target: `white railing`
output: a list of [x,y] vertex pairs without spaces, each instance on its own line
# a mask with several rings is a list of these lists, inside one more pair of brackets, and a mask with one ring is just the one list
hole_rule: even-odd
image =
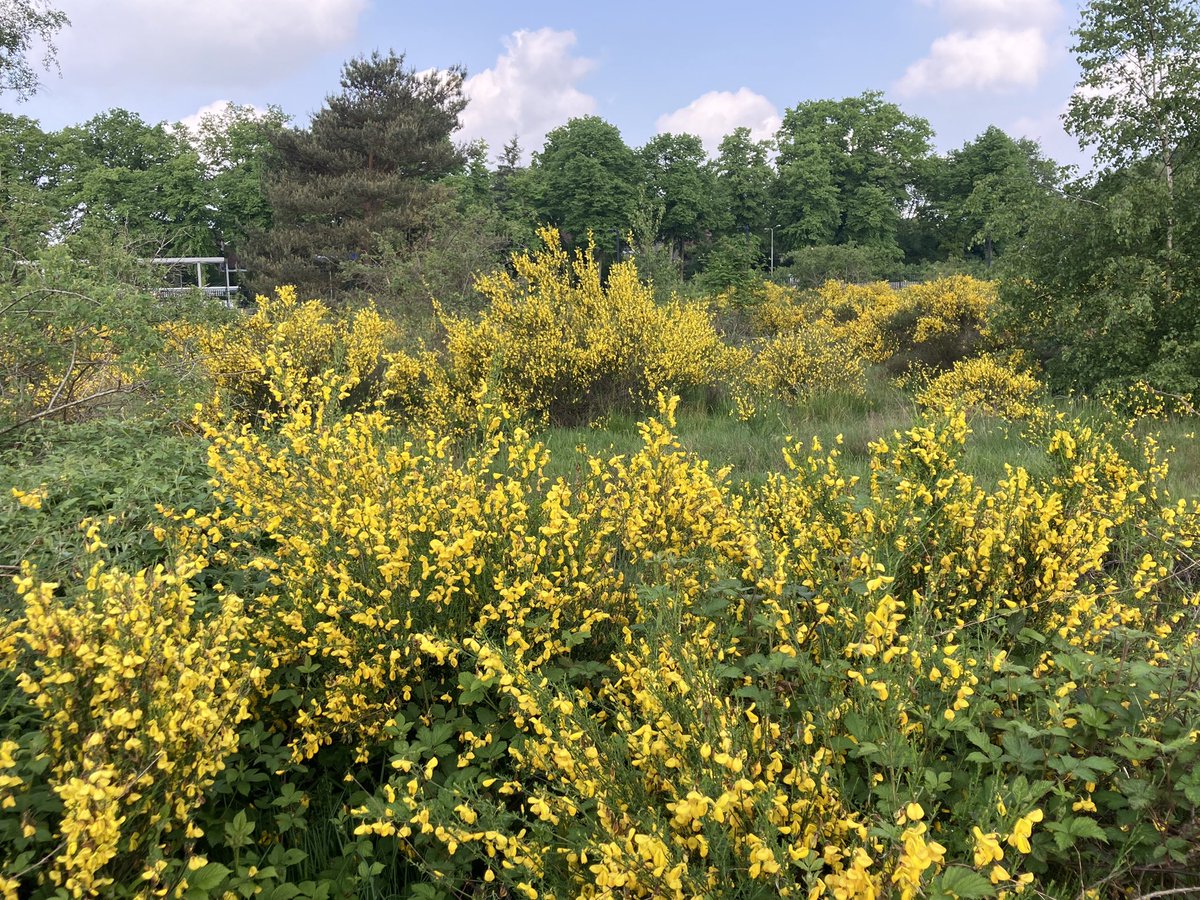
[[[234,295],[239,291],[239,285],[231,282],[230,277],[232,273],[239,273],[246,270],[229,268],[227,257],[158,257],[143,261],[149,264],[177,267],[195,265],[196,283],[190,286],[156,288],[156,293],[160,296],[165,296],[199,290],[207,296],[221,297],[227,307],[232,307]],[[205,265],[218,265],[224,277],[224,285],[205,285],[204,269]]]

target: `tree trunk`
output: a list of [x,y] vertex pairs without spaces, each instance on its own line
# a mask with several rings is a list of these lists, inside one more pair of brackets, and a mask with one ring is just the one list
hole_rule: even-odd
[[1166,268],[1166,288],[1169,302],[1173,301],[1172,276],[1174,261],[1175,200],[1173,154],[1165,133],[1160,132],[1160,140],[1168,197],[1166,236],[1166,249],[1167,253]]
[[1168,255],[1173,252],[1174,244],[1175,214],[1175,201],[1173,155],[1164,134],[1161,139],[1161,143],[1168,196],[1168,202],[1167,233],[1166,240]]

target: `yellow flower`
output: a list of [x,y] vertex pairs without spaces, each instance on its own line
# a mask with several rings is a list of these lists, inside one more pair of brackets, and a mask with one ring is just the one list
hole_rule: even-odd
[[997,862],[1003,859],[1004,852],[998,841],[998,834],[994,832],[984,834],[978,826],[973,826],[972,831],[975,845],[974,854],[974,862],[977,867],[982,867],[991,862]]
[[11,494],[21,506],[34,510],[42,510],[42,502],[46,495],[46,488],[43,486],[35,490],[26,492],[22,491],[15,487],[11,488]]
[[1043,820],[1043,810],[1035,809],[1018,819],[1007,839],[1007,843],[1017,849],[1020,853],[1027,854],[1031,853],[1031,846],[1029,840],[1032,834],[1033,824]]

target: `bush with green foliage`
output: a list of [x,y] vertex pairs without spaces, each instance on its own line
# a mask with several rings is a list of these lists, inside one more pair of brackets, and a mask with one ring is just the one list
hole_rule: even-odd
[[46,250],[27,263],[0,272],[0,326],[6,338],[0,350],[0,444],[14,440],[24,427],[43,420],[74,422],[116,411],[146,413],[168,422],[184,417],[202,384],[170,351],[170,331],[189,322],[216,321],[230,316],[221,306],[197,295],[160,299],[152,294],[153,276],[129,251],[113,244],[106,236],[92,232]]

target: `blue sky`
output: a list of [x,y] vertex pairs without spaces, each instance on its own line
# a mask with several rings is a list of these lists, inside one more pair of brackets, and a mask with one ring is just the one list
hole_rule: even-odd
[[74,22],[58,39],[62,77],[48,76],[41,92],[27,104],[1,99],[4,109],[39,118],[45,127],[62,127],[114,106],[135,110],[148,120],[179,121],[226,101],[260,106],[276,104],[303,122],[336,87],[342,62],[376,48],[401,50],[416,69],[466,66],[470,99],[461,138],[486,138],[495,152],[516,132],[526,150],[538,149],[547,130],[576,115],[597,114],[616,124],[634,147],[662,130],[698,132],[710,148],[737,124],[766,137],[786,109],[804,100],[841,97],[879,89],[910,113],[930,119],[940,151],[959,146],[993,123],[1012,134],[1036,137],[1058,161],[1085,164],[1087,158],[1058,123],[1078,74],[1068,48],[1079,11],[1073,0],[918,0],[717,4],[510,2],[395,2],[364,0],[57,0]]

